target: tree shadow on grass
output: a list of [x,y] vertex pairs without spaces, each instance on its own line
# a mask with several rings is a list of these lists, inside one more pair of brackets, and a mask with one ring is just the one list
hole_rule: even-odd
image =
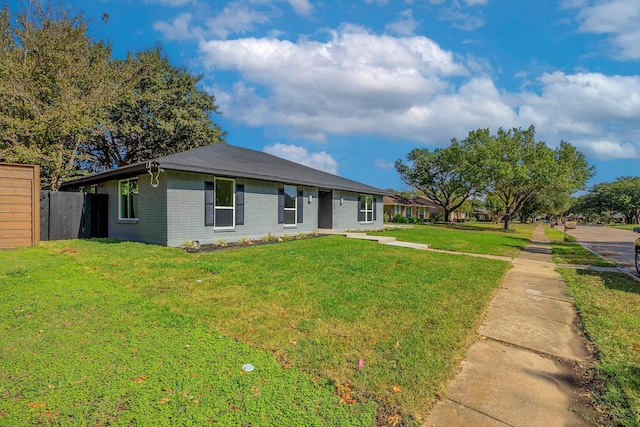
[[592,276],[601,278],[604,286],[610,290],[616,290],[640,295],[640,282],[633,279],[622,273],[606,272],[591,270],[577,270],[577,275],[588,276]]

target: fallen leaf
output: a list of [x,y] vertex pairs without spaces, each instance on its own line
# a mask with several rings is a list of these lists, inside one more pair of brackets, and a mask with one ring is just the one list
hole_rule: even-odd
[[398,387],[400,386],[394,384],[393,388],[392,389],[394,393],[400,393],[401,391],[401,387]]
[[292,364],[288,362],[286,362],[283,364],[283,368],[286,369],[290,369],[292,366]]
[[46,405],[45,403],[37,402],[33,402],[28,404],[29,407],[34,408],[45,407]]
[[134,348],[132,351],[133,354],[138,353],[139,349],[138,348]]
[[399,341],[398,340],[395,344],[395,346],[397,349],[400,345]]
[[169,398],[161,398],[159,401],[160,404],[165,404],[169,402],[170,402],[171,399]]
[[131,381],[138,383],[141,383],[145,381],[147,377],[145,376],[140,376],[135,379]]

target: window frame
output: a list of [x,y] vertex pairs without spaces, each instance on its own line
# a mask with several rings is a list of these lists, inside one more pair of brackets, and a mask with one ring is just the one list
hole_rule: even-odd
[[[236,201],[236,190],[235,179],[219,177],[215,177],[214,180],[214,230],[231,230],[235,229],[236,211],[235,213]],[[222,181],[229,182],[231,186],[231,206],[219,206],[217,202],[219,193],[218,188],[218,184]],[[231,225],[218,226],[217,217],[217,212],[224,210],[232,210]]]
[[[139,219],[139,184],[138,177],[126,178],[118,181],[118,220],[125,222],[137,222]],[[135,182],[137,187],[135,193],[130,193],[127,195],[122,194],[122,185],[125,183]],[[130,216],[124,217],[122,216],[123,210],[123,201],[126,196],[127,210],[129,213],[134,210],[135,217]],[[134,204],[134,200],[132,195],[138,196],[135,202],[135,209],[132,209]]]
[[[283,211],[284,209],[283,223],[284,227],[297,227],[298,223],[298,190],[297,186],[284,184],[283,188],[284,192],[284,204]],[[293,223],[287,223],[287,212],[293,212]],[[293,207],[287,207],[287,195],[289,195],[293,201]],[[292,189],[292,195],[287,193],[287,188]]]
[[[363,220],[358,222],[365,224],[369,224],[374,222],[374,208],[375,198],[371,195],[361,194],[359,203],[358,210]],[[366,201],[370,201],[370,209],[366,209],[369,207]],[[361,208],[364,201],[364,209]],[[370,220],[369,218],[368,214],[370,216]]]

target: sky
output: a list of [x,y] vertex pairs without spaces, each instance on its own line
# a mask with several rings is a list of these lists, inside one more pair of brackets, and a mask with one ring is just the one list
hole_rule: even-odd
[[214,95],[222,113],[213,118],[227,133],[227,143],[275,155],[384,189],[409,190],[395,170],[394,163],[415,148],[446,147],[453,138],[462,139],[472,130],[536,126],[536,138],[553,148],[565,140],[582,151],[598,173],[589,184],[614,181],[617,177],[640,175],[640,0],[248,0],[226,1],[184,0],[62,0],[62,5],[75,12],[82,12],[91,22],[90,35],[110,42],[117,57],[161,45],[174,66],[183,66],[195,74],[202,74],[202,88]]

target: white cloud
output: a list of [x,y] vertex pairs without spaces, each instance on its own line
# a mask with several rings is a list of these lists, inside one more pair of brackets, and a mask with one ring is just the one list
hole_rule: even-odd
[[412,10],[408,9],[399,13],[398,19],[391,23],[386,26],[387,30],[396,34],[403,36],[409,36],[414,34],[416,29],[419,25],[419,22],[414,19],[413,16]]
[[615,158],[631,158],[637,156],[639,152],[640,136],[635,129],[640,119],[640,76],[609,76],[597,73],[587,73],[567,74],[557,72],[543,74],[538,80],[541,85],[540,93],[525,93],[518,95],[519,111],[519,119],[521,124],[533,123],[544,137],[557,143],[561,137],[598,158],[608,159]]
[[[232,88],[232,92],[217,98],[226,114],[241,122],[256,125],[272,125],[290,127],[296,135],[323,141],[327,134],[382,133],[389,135],[400,135],[406,132],[405,123],[413,107],[449,91],[451,86],[447,77],[468,75],[467,69],[455,60],[451,52],[444,51],[432,41],[424,37],[394,37],[372,34],[361,27],[345,26],[330,33],[327,42],[302,40],[297,43],[282,40],[249,38],[223,41],[215,40],[200,43],[202,62],[212,69],[238,71],[242,76],[243,83]],[[257,92],[269,94],[260,97]]]
[[291,6],[297,14],[301,15],[306,16],[310,15],[313,9],[313,7],[308,0],[286,0]]
[[588,72],[568,74],[560,72],[544,73],[537,71],[526,74],[528,85],[520,92],[501,91],[489,75],[492,66],[481,58],[468,57],[463,64],[461,57],[442,49],[431,40],[421,36],[401,37],[374,34],[362,27],[344,26],[330,32],[327,41],[301,40],[297,42],[263,38],[250,38],[201,42],[201,62],[211,69],[238,72],[241,77],[233,87],[216,87],[214,93],[226,117],[247,125],[275,129],[294,137],[326,142],[330,136],[369,135],[445,147],[453,137],[464,138],[472,128],[525,127],[535,124],[539,138],[553,145],[565,140],[596,156],[621,157],[640,156],[640,131],[636,130],[640,119],[640,76],[614,76]]
[[610,42],[614,47],[617,55],[622,59],[640,59],[640,27],[637,25],[640,20],[640,2],[635,0],[605,0],[592,5],[576,3],[580,9],[578,16],[580,24],[580,31],[601,34],[606,34],[610,35]]
[[289,145],[278,143],[264,147],[263,151],[270,154],[310,167],[333,174],[338,174],[338,165],[334,158],[324,151],[316,153],[310,153],[306,148],[294,145]]
[[226,38],[232,34],[241,34],[254,30],[256,25],[266,23],[269,19],[265,13],[257,11],[239,3],[230,3],[214,16],[208,18],[208,14],[200,10],[198,16],[191,13],[181,13],[168,22],[164,21],[158,21],[154,23],[153,28],[162,34],[165,39],[170,40],[177,40],[200,39],[207,37]]
[[208,33],[218,37],[225,38],[232,34],[241,34],[253,30],[256,24],[263,24],[268,21],[268,17],[263,13],[251,9],[238,3],[231,3],[223,9],[223,12],[214,17],[207,20]]
[[182,13],[174,17],[170,22],[158,21],[153,24],[153,29],[163,34],[163,37],[167,40],[186,40],[194,38],[197,38],[203,34],[203,31],[200,27],[191,27],[192,17],[192,13]]
[[388,170],[394,169],[395,165],[393,162],[390,162],[385,160],[379,159],[375,159],[375,167],[379,169]]

